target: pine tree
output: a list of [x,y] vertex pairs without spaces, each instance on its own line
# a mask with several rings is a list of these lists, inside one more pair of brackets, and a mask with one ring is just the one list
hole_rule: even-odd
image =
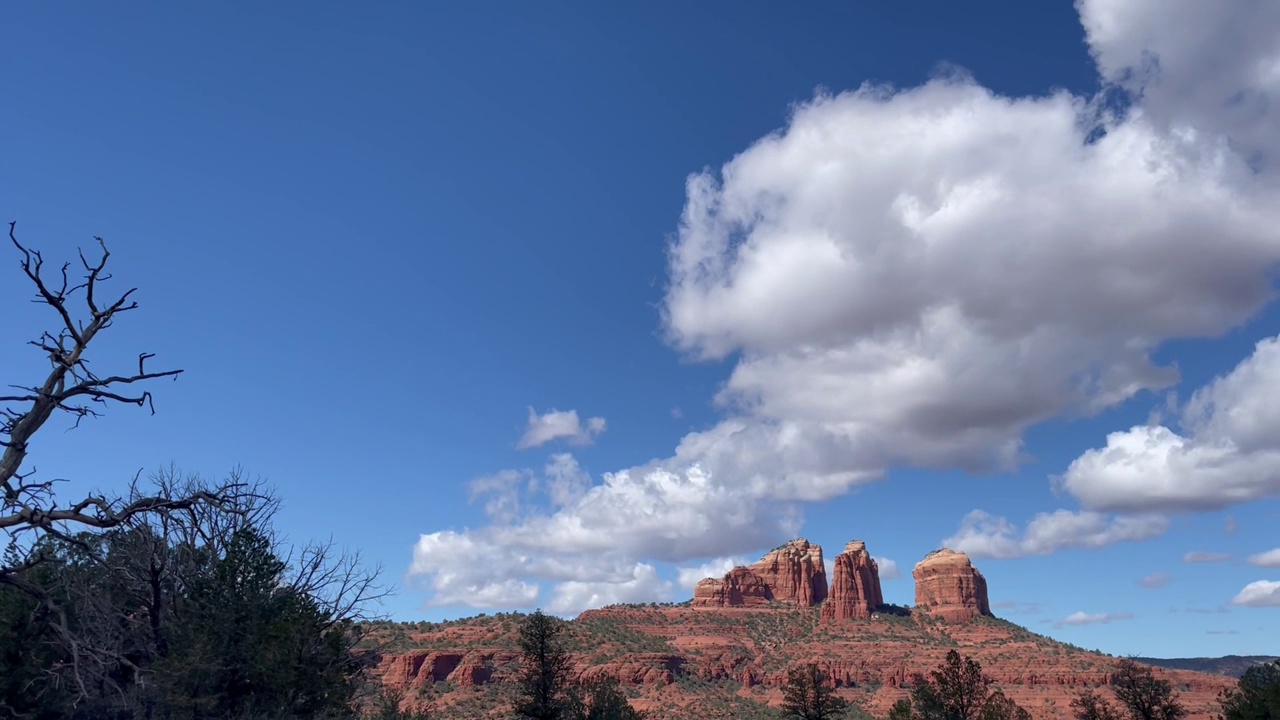
[[1086,690],[1074,699],[1071,704],[1076,720],[1121,720],[1121,715],[1114,705],[1100,695],[1091,690]]
[[523,659],[516,712],[519,717],[531,720],[563,720],[568,718],[571,698],[569,691],[571,659],[564,645],[565,622],[538,610],[526,618],[520,630],[520,646]]
[[1167,680],[1156,678],[1153,669],[1128,658],[1122,658],[1117,662],[1112,674],[1111,685],[1119,701],[1133,720],[1179,720],[1187,715],[1187,711],[1178,699],[1178,695]]
[[834,687],[828,683],[828,678],[816,663],[810,663],[789,670],[787,681],[784,691],[783,710],[790,717],[800,720],[828,720],[838,717],[847,709],[848,703],[836,695]]
[[1270,663],[1256,666],[1247,670],[1238,682],[1237,687],[1224,691],[1219,697],[1222,708],[1222,720],[1280,720],[1280,660]]

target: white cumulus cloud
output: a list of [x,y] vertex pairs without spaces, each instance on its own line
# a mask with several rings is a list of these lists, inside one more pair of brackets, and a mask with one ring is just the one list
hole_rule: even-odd
[[1234,597],[1231,603],[1238,606],[1261,607],[1280,607],[1280,581],[1259,580],[1248,584]]
[[1230,372],[1195,392],[1182,411],[1181,432],[1163,425],[1141,426],[1108,435],[1105,448],[1089,450],[1072,462],[1061,481],[1061,485],[1090,509],[1120,511],[1183,511],[1208,510],[1280,494],[1280,404],[1272,400],[1280,394],[1280,336],[1259,341],[1251,355]]
[[554,409],[542,414],[530,407],[525,431],[517,444],[517,449],[527,449],[537,447],[556,440],[564,440],[572,444],[583,445],[588,444],[606,429],[606,420],[601,417],[591,417],[582,423],[576,410],[560,411]]
[[650,602],[669,599],[672,588],[670,583],[661,579],[653,565],[637,564],[630,579],[614,582],[593,582],[569,581],[558,584],[548,605],[548,611],[562,615],[575,615],[583,610],[621,603]]
[[1253,565],[1261,567],[1280,568],[1280,548],[1249,556],[1248,562]]
[[[1152,352],[1171,339],[1215,337],[1250,318],[1273,298],[1271,276],[1280,257],[1280,172],[1268,161],[1280,145],[1270,107],[1280,107],[1273,73],[1280,32],[1271,0],[1245,0],[1233,5],[1172,0],[1168,9],[1132,0],[1084,0],[1078,5],[1103,82],[1132,99],[1122,113],[1096,98],[1058,92],[1036,97],[1004,97],[957,73],[902,90],[873,85],[796,104],[788,122],[721,166],[689,177],[683,212],[670,244],[661,322],[670,345],[691,358],[732,360],[734,366],[718,397],[722,422],[684,437],[668,457],[568,485],[541,505],[522,498],[518,510],[479,528],[424,534],[415,551],[414,572],[438,593],[457,599],[488,582],[634,584],[645,564],[738,555],[792,537],[800,528],[803,504],[838,496],[896,466],[983,468],[1017,465],[1026,428],[1054,417],[1092,414],[1177,382],[1176,368],[1154,362]],[[987,514],[967,518],[954,545],[981,555],[1007,557],[1151,538],[1168,527],[1162,512],[1228,504],[1274,491],[1271,417],[1252,378],[1253,402],[1227,383],[1191,399],[1179,433],[1160,426],[1119,434],[1120,452],[1072,466],[1062,483],[1085,507],[1038,515],[1023,531]],[[522,448],[562,439],[584,443],[604,428],[567,413],[532,411]],[[569,584],[562,592],[602,603],[608,593]]]
[[707,578],[717,578],[721,577],[734,567],[747,564],[745,557],[723,557],[714,559],[702,564],[694,566],[682,566],[677,569],[677,583],[679,587],[691,591],[700,580]]
[[902,573],[898,565],[894,560],[888,558],[878,557],[875,558],[879,571],[879,576],[881,580],[888,580],[899,579],[903,577]]
[[1007,559],[1033,555],[1044,555],[1068,548],[1099,548],[1119,542],[1146,540],[1163,534],[1168,529],[1168,520],[1161,516],[1107,516],[1099,513],[1062,510],[1038,514],[1022,532],[1006,519],[975,509],[964,518],[956,534],[942,541],[943,545],[966,553],[971,556]]

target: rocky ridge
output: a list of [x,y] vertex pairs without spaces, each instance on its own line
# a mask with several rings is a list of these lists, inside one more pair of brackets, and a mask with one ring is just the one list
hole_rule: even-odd
[[[836,558],[829,590],[819,546],[798,539],[771,552],[762,561],[698,583],[693,601],[678,605],[616,606],[584,612],[569,625],[577,678],[610,677],[621,684],[634,705],[654,720],[768,717],[765,705],[779,705],[788,667],[814,659],[833,679],[841,696],[882,718],[895,701],[907,695],[909,685],[936,667],[951,648],[976,658],[996,686],[1040,720],[1070,717],[1069,700],[1084,688],[1105,688],[1114,658],[1059,643],[992,616],[985,579],[964,554],[944,549],[928,554],[914,569],[917,606],[911,609],[883,606],[877,564],[862,541],[850,542]],[[444,717],[499,718],[510,710],[510,689],[518,671],[519,614],[509,613],[437,624],[387,625],[380,632],[395,633],[394,650],[381,652],[377,662],[384,684],[404,690],[407,706],[435,708]],[[1229,678],[1187,671],[1161,669],[1156,672],[1179,688],[1192,720],[1214,718],[1217,693],[1232,684]]]

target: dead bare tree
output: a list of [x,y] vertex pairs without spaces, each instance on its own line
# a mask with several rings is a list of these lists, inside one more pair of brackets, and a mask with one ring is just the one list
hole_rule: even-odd
[[[131,289],[109,302],[102,301],[101,285],[112,277],[105,271],[110,254],[101,238],[96,238],[102,255],[93,262],[81,252],[77,270],[65,262],[57,272],[47,269],[41,253],[22,245],[11,222],[8,237],[20,255],[20,267],[35,289],[34,302],[53,309],[58,323],[29,344],[48,357],[52,368],[40,383],[7,386],[17,391],[0,397],[0,533],[9,539],[0,560],[0,584],[30,597],[42,627],[47,627],[60,659],[45,671],[58,687],[71,687],[75,702],[114,693],[118,705],[134,704],[151,696],[145,688],[156,664],[169,654],[167,628],[180,621],[194,583],[205,583],[241,532],[267,532],[279,502],[258,482],[245,481],[237,470],[217,486],[169,468],[140,483],[141,470],[122,493],[111,497],[89,492],[67,501],[57,495],[60,479],[41,479],[27,462],[32,439],[56,413],[66,413],[73,428],[121,403],[155,410],[150,390],[140,388],[149,381],[178,377],[183,370],[148,370],[149,353],[139,353],[136,373],[98,374],[89,368],[89,345],[122,314],[138,308]],[[318,633],[340,633],[350,650],[361,636],[362,621],[373,619],[369,607],[385,594],[376,581],[379,571],[363,569],[358,554],[338,553],[331,544],[310,545],[288,552],[278,591],[313,602],[323,620]]]
[[[51,280],[42,254],[23,245],[15,234],[16,222],[9,223],[9,239],[21,256],[20,268],[36,290],[34,302],[48,306],[58,315],[58,325],[28,343],[47,355],[52,368],[40,384],[6,386],[17,393],[0,396],[0,528],[10,536],[10,550],[14,549],[16,535],[28,530],[65,535],[68,527],[105,529],[119,526],[142,513],[188,510],[200,504],[225,504],[244,488],[233,486],[198,490],[185,496],[133,495],[126,501],[88,494],[71,502],[60,502],[54,488],[59,479],[35,480],[36,468],[23,471],[32,439],[58,411],[72,416],[74,428],[86,417],[99,417],[111,404],[130,404],[155,410],[150,390],[131,390],[145,381],[179,377],[183,369],[150,371],[145,364],[155,354],[139,353],[137,372],[101,375],[90,369],[87,353],[97,334],[111,327],[119,315],[137,309],[134,287],[109,302],[102,300],[101,285],[112,277],[106,270],[110,253],[101,238],[95,238],[102,253],[95,263],[79,251],[80,269],[84,274],[72,280],[71,263],[64,263]],[[38,562],[39,558],[20,557],[10,551],[0,566],[0,581]],[[81,312],[72,306],[79,297],[84,302]]]
[[[0,557],[0,585],[12,587],[34,599],[74,666],[66,674],[84,690],[84,679],[102,667],[127,661],[95,638],[85,636],[69,625],[65,608],[44,588],[23,576],[66,548],[77,548],[90,558],[97,558],[91,538],[84,531],[117,529],[145,516],[200,512],[203,507],[224,514],[241,512],[254,489],[235,480],[219,486],[191,486],[186,493],[173,493],[174,488],[160,488],[160,492],[140,493],[137,474],[127,493],[113,497],[88,492],[69,501],[57,496],[56,485],[66,480],[36,478],[36,467],[26,468],[32,440],[56,413],[66,413],[74,429],[86,418],[100,417],[114,403],[155,409],[150,390],[137,389],[141,384],[166,378],[177,379],[182,369],[153,371],[145,365],[155,354],[139,353],[137,371],[101,375],[90,368],[88,353],[92,342],[122,314],[139,308],[132,288],[113,299],[103,300],[102,285],[113,277],[106,269],[110,254],[102,238],[95,238],[102,253],[94,262],[79,250],[79,267],[73,271],[71,262],[50,271],[42,254],[18,241],[15,222],[9,223],[9,240],[20,256],[20,268],[35,290],[33,302],[47,306],[58,316],[53,327],[27,343],[46,355],[51,366],[47,375],[36,384],[9,384],[0,396],[0,528],[7,541]],[[57,546],[41,540],[56,540]]]

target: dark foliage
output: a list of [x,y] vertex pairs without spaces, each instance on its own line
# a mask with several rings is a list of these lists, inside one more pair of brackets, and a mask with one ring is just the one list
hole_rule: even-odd
[[177,720],[217,720],[248,717],[311,718],[351,714],[356,705],[363,667],[354,647],[358,637],[352,618],[336,616],[321,587],[300,585],[265,533],[251,526],[238,528],[222,545],[172,546],[149,527],[133,527],[71,537],[72,543],[47,538],[37,549],[45,560],[25,573],[23,581],[41,591],[35,594],[0,585],[0,713],[37,720],[67,718]]
[[980,716],[981,720],[1031,720],[1030,713],[1003,694],[1004,693],[998,690],[990,694],[984,703]]
[[789,717],[801,720],[830,720],[844,714],[849,704],[835,694],[835,690],[829,679],[816,663],[808,663],[802,666],[788,670],[786,684],[784,688],[783,711]]
[[564,621],[537,610],[526,618],[520,629],[520,647],[522,655],[522,664],[516,713],[519,717],[534,720],[560,720],[568,717],[574,700],[570,692],[571,659],[565,644],[567,627]]
[[913,708],[910,700],[904,699],[900,699],[892,706],[888,715],[888,720],[913,720]]
[[1108,700],[1092,690],[1087,690],[1074,698],[1071,705],[1076,720],[1121,720],[1123,714]]
[[573,694],[570,710],[565,717],[575,720],[642,720],[643,714],[631,707],[626,697],[615,682],[610,679],[599,679],[588,684]]
[[1238,682],[1237,687],[1223,692],[1220,697],[1223,720],[1280,720],[1280,660],[1263,665],[1258,665],[1247,670]]
[[938,668],[932,671],[928,680],[921,678],[912,689],[910,701],[899,701],[890,712],[890,720],[1029,720],[1030,714],[999,691],[988,692],[989,682],[982,672],[980,664],[971,657],[961,657],[957,651],[951,650]]
[[1132,720],[1179,720],[1187,715],[1187,711],[1168,681],[1155,677],[1153,669],[1127,658],[1118,660],[1112,672],[1111,685],[1120,704]]

